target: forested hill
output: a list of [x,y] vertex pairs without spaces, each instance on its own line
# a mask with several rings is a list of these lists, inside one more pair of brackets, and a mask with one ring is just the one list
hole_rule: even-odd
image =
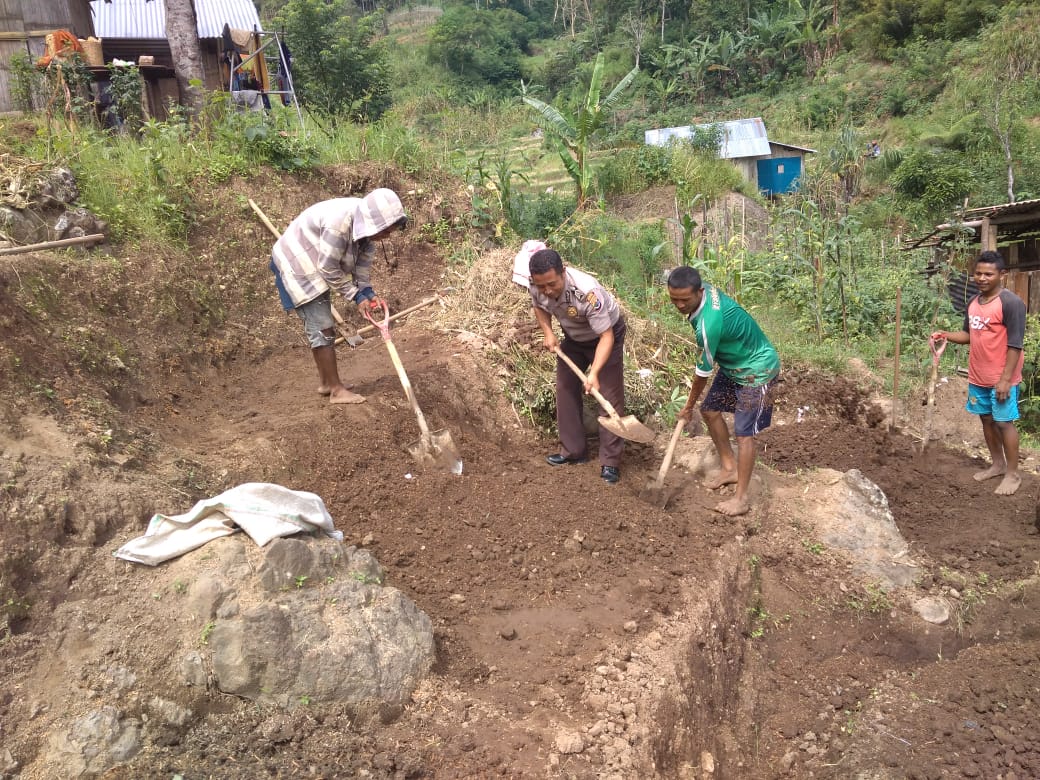
[[[311,109],[336,119],[372,120],[394,110],[417,129],[436,132],[445,122],[444,113],[461,106],[498,114],[518,105],[521,90],[562,109],[573,109],[585,98],[596,55],[602,53],[604,93],[635,66],[640,70],[606,131],[613,144],[641,142],[643,129],[762,115],[772,138],[848,155],[874,139],[888,155],[874,175],[902,199],[911,219],[925,222],[967,197],[975,204],[1040,196],[1040,131],[1037,126],[1040,14],[1037,2],[1008,3],[1003,0],[745,0],[737,1],[515,0],[418,6],[391,0],[327,3],[323,0],[264,0],[261,11],[268,25],[284,30],[296,59],[298,89]],[[485,144],[506,143],[515,126],[489,122],[481,139]]]

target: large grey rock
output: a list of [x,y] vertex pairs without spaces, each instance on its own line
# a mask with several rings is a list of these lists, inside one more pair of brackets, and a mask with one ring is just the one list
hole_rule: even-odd
[[921,598],[914,602],[913,607],[915,613],[924,620],[931,623],[940,625],[946,623],[950,619],[951,613],[950,603],[942,597],[927,596]]
[[66,729],[49,735],[49,756],[54,778],[95,777],[115,765],[131,758],[140,750],[140,735],[137,720],[123,719],[115,708],[107,706],[97,710],[90,711],[76,720]]
[[[383,571],[371,554],[325,539],[302,537],[276,540],[269,545],[256,576],[256,595],[268,595],[233,617],[212,619],[206,642],[215,683],[224,692],[285,706],[302,701],[348,702],[381,701],[396,703],[405,701],[432,665],[434,654],[432,623],[413,602],[397,590],[383,585]],[[239,586],[240,595],[245,596],[246,588]]]
[[53,239],[72,238],[106,232],[107,224],[85,208],[73,208],[64,211],[57,219],[52,228]]
[[66,168],[54,168],[46,176],[41,178],[37,185],[38,190],[34,198],[41,206],[63,206],[75,202],[79,196],[78,189],[73,172]]
[[48,240],[48,228],[46,222],[31,212],[5,206],[0,206],[0,235],[9,239],[19,245],[37,243]]
[[867,579],[878,582],[886,589],[909,586],[920,577],[920,569],[910,558],[907,544],[896,524],[883,491],[856,468],[842,474],[822,469],[818,476],[821,483],[814,496],[818,503],[811,511],[819,540],[829,547],[843,550],[853,559],[853,569]]

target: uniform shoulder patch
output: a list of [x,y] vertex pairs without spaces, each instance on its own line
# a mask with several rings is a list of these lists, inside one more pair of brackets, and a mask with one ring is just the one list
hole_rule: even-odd
[[586,294],[585,299],[586,303],[591,306],[594,312],[597,312],[601,310],[603,305],[602,301],[596,296],[595,292],[591,291]]

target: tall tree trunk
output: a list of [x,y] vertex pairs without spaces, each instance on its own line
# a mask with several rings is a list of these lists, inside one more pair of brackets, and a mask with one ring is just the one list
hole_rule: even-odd
[[[164,0],[166,11],[166,30],[174,66],[175,73],[182,100],[193,117],[197,117],[202,108],[202,94],[201,85],[204,79],[201,47],[198,35],[196,14],[192,0]],[[196,81],[200,84],[199,88],[192,86],[191,81]]]

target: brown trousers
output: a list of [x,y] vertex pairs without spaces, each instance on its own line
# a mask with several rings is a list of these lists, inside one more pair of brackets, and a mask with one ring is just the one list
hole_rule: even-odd
[[[582,382],[568,366],[558,359],[556,368],[557,422],[561,446],[560,454],[570,458],[584,458],[587,454],[587,444],[583,416],[583,403],[584,387]],[[614,344],[609,358],[599,373],[600,391],[607,401],[614,406],[619,415],[624,415],[623,349],[626,330],[624,319],[620,316],[613,328]],[[624,446],[624,439],[599,426],[599,462],[605,466],[619,466]],[[581,342],[566,338],[560,344],[563,352],[585,372],[594,358],[598,341]]]

